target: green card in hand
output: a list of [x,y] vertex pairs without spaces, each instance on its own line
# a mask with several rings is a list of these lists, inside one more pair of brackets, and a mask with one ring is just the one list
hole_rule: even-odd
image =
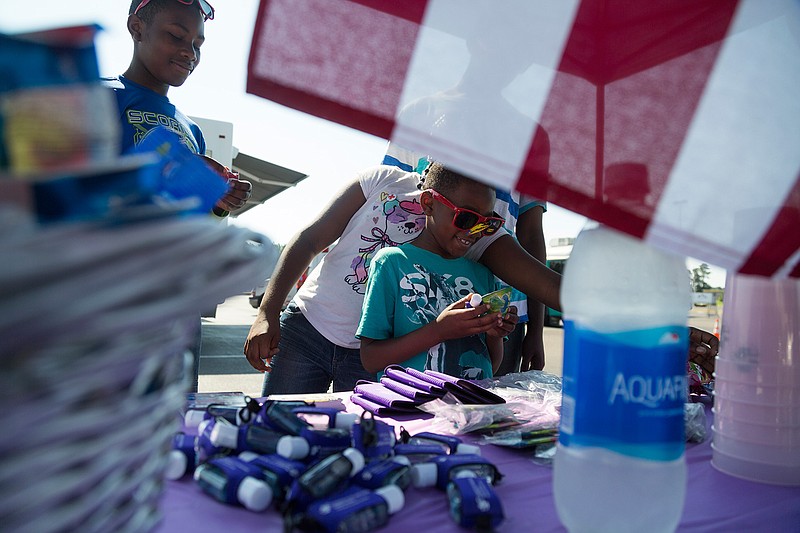
[[511,302],[512,287],[505,287],[504,288],[482,295],[482,303],[488,304],[490,313],[498,313],[505,314]]

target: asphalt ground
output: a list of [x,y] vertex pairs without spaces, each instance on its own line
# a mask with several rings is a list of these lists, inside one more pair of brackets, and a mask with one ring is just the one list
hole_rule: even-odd
[[[202,319],[202,329],[203,337],[200,363],[199,392],[239,391],[252,396],[260,396],[262,387],[263,375],[252,368],[247,361],[243,353],[243,345],[250,327],[256,316],[256,310],[250,306],[247,294],[232,296],[217,307],[216,316]],[[563,330],[559,327],[545,327],[544,332],[545,353],[546,361],[544,371],[561,376],[562,367]],[[694,307],[689,314],[689,325],[709,331],[714,330],[716,320],[721,320],[721,315],[715,307]]]

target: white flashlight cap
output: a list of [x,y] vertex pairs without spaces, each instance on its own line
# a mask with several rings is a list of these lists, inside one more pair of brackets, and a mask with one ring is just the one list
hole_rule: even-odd
[[412,484],[417,488],[430,487],[435,485],[437,480],[437,466],[432,463],[420,463],[412,466],[411,471]]
[[350,473],[350,477],[362,470],[365,464],[365,460],[363,455],[360,451],[356,449],[351,447],[346,449],[342,452],[343,456],[349,459],[353,466]]
[[184,415],[184,425],[189,428],[197,428],[203,420],[205,420],[207,414],[205,410],[195,409],[189,409]]
[[276,453],[288,459],[302,459],[308,456],[310,452],[310,447],[306,439],[297,436],[285,435],[278,440],[276,447]]
[[171,450],[167,458],[167,464],[165,468],[164,475],[168,480],[176,480],[181,478],[186,472],[188,465],[188,458],[184,453],[178,450]]
[[270,505],[272,498],[272,491],[266,483],[253,477],[247,476],[241,482],[237,490],[237,498],[244,507],[249,510],[259,512],[265,510]]
[[455,452],[457,454],[466,454],[481,455],[481,450],[479,446],[465,443],[461,443],[457,445]]
[[405,500],[403,491],[397,485],[392,484],[376,489],[374,492],[386,501],[389,514],[393,514],[403,508]]
[[237,449],[238,433],[239,428],[237,426],[222,424],[215,424],[210,433],[209,439],[214,446],[222,447],[232,449]]
[[482,302],[482,299],[480,295],[476,293],[474,293],[471,297],[469,301],[469,303],[470,307],[475,308],[479,306]]
[[338,412],[335,417],[335,422],[334,427],[342,429],[351,429],[360,416],[353,413],[342,412]]

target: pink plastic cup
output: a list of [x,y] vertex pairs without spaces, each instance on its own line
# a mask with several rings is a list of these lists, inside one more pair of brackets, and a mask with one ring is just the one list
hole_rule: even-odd
[[717,358],[715,362],[715,380],[725,380],[738,383],[793,388],[800,388],[800,364],[794,365],[742,362],[738,362]]
[[751,481],[780,485],[787,485],[796,486],[800,485],[800,465],[794,466],[767,464],[751,459],[738,457],[719,449],[712,442],[712,466],[723,473]]
[[724,379],[720,377],[715,380],[714,387],[714,394],[729,398],[734,398],[741,401],[761,405],[779,405],[796,408],[800,406],[800,389],[796,388],[772,386],[762,386],[751,383],[741,383]]
[[719,357],[724,360],[757,364],[765,363],[774,365],[781,364],[791,366],[800,365],[800,303],[800,281],[793,279],[776,279],[738,274],[730,274],[727,278]]
[[725,453],[746,460],[768,464],[800,468],[800,446],[784,446],[772,444],[755,443],[750,441],[733,437],[721,432],[716,426],[716,419],[712,428],[713,444],[716,448]]
[[772,424],[784,426],[800,426],[800,405],[760,404],[743,401],[739,398],[731,398],[715,390],[714,397],[714,406],[711,411],[717,416],[722,416],[736,420],[754,423]]
[[715,432],[738,441],[754,444],[761,444],[771,446],[795,448],[800,459],[800,426],[781,426],[774,424],[767,424],[750,422],[724,417],[715,417],[714,422]]

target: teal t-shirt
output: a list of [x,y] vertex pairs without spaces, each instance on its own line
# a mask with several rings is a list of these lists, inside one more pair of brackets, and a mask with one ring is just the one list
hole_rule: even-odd
[[[485,294],[495,289],[495,278],[486,267],[465,258],[447,259],[409,243],[394,247],[383,248],[373,257],[360,322],[355,336],[379,340],[403,336],[435,320],[448,305],[471,293]],[[491,361],[483,335],[473,335],[440,343],[400,364],[420,370],[429,369],[468,379],[481,379],[493,376]]]

